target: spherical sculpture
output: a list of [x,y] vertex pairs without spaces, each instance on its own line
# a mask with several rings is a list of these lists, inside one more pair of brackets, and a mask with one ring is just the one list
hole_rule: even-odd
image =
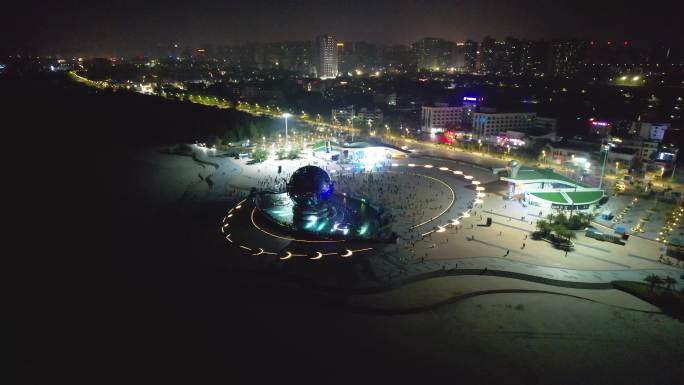
[[292,175],[288,184],[287,189],[289,196],[299,205],[305,205],[309,206],[318,204],[328,199],[333,192],[333,185],[327,172],[320,168],[315,166],[305,166],[295,171]]

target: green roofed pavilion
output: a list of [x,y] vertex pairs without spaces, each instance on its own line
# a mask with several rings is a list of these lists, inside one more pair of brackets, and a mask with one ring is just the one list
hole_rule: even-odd
[[543,200],[561,204],[566,204],[571,203],[566,200],[566,198],[559,192],[532,192],[534,193],[529,193]]
[[507,175],[499,179],[508,182],[508,199],[518,199],[530,205],[561,210],[593,210],[602,205],[605,194],[603,190],[579,182],[570,177],[559,174],[548,168],[522,167],[518,161],[512,160],[505,169]]
[[[325,151],[327,141],[323,140],[312,145],[312,149],[314,152]],[[338,151],[339,151],[339,146],[337,142],[332,141],[330,142],[331,146],[331,150]]]
[[519,182],[534,182],[539,181],[567,183],[567,184],[576,185],[579,187],[590,187],[573,179],[557,173],[551,170],[547,169],[527,167],[520,167],[515,177],[508,177],[504,179]]
[[602,190],[598,190],[594,191],[587,191],[567,192],[564,193],[572,200],[572,203],[577,205],[584,204],[588,204],[593,203],[598,201],[602,198],[604,194]]

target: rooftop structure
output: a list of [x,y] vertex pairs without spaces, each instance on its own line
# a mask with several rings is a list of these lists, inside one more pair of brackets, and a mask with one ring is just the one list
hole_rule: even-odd
[[605,202],[605,192],[601,189],[592,187],[560,174],[556,173],[550,169],[527,167],[520,166],[518,162],[514,160],[509,163],[507,168],[508,174],[500,179],[509,183],[508,197],[512,200],[516,197],[523,202],[531,205],[562,210],[568,209],[587,210],[594,208]]

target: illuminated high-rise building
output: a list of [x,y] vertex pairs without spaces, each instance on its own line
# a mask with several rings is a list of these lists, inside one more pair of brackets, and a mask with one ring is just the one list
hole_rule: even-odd
[[444,70],[454,66],[454,61],[456,50],[456,44],[453,42],[438,38],[426,37],[412,44],[412,49],[417,60],[418,68],[423,69],[437,70],[441,69]]
[[337,42],[334,36],[330,35],[321,35],[316,38],[316,64],[317,76],[323,79],[336,77],[338,73],[338,51]]
[[476,71],[478,44],[477,42],[471,40],[467,40],[462,47],[463,51],[464,69],[465,72],[471,73]]

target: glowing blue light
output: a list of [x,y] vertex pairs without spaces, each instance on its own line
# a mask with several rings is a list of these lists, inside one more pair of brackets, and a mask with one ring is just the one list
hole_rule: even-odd
[[316,231],[320,231],[325,227],[326,223],[326,221],[322,222],[316,229]]
[[331,232],[338,231],[342,232],[345,235],[347,235],[349,231],[348,224],[344,224],[340,226],[340,224],[339,223],[335,223]]

